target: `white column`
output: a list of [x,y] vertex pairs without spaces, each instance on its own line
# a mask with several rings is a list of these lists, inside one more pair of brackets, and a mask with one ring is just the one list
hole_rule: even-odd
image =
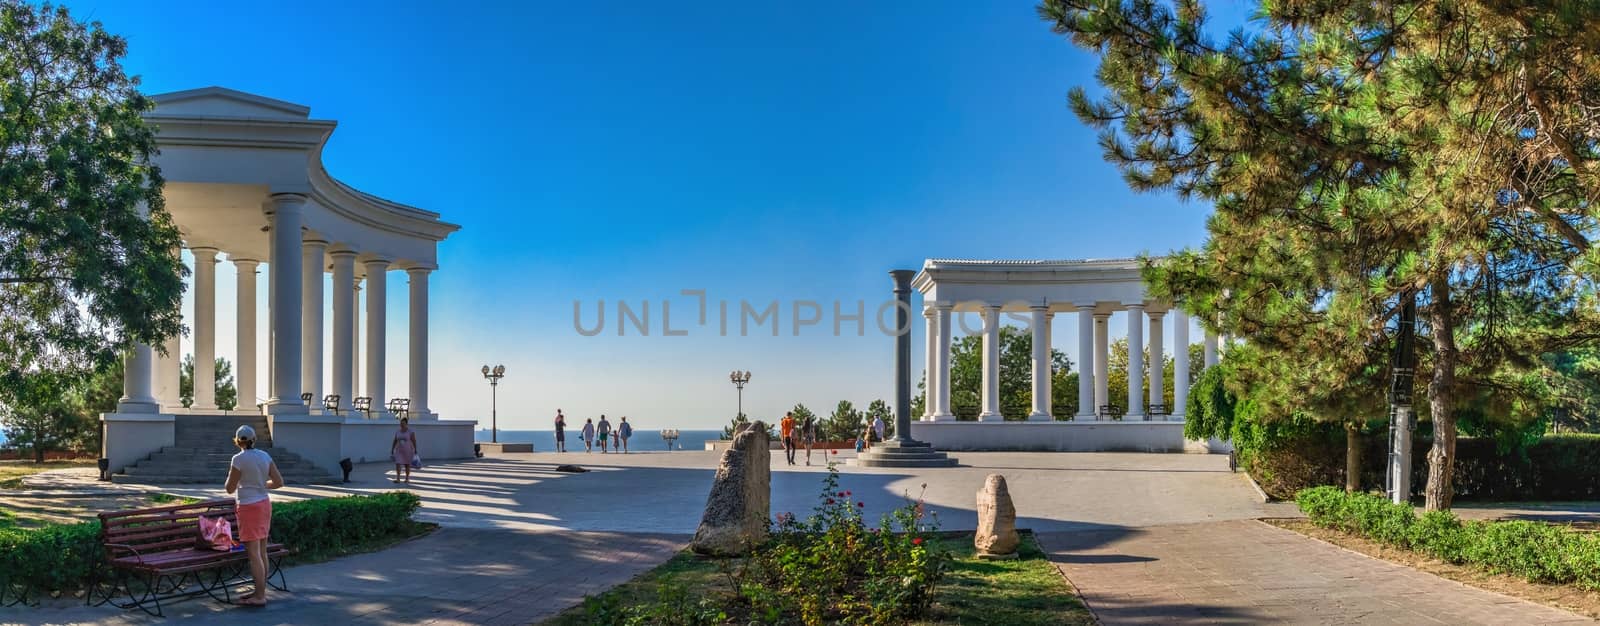
[[1081,420],[1092,419],[1095,414],[1095,384],[1096,378],[1095,323],[1092,310],[1092,303],[1077,304],[1078,309],[1079,341],[1078,345],[1079,363],[1079,384],[1078,395],[1079,407],[1077,418]]
[[1140,303],[1127,305],[1128,373],[1128,396],[1124,419],[1142,419],[1144,415],[1144,339],[1143,335],[1144,315],[1144,305]]
[[952,306],[948,304],[935,304],[938,339],[935,394],[936,406],[935,421],[950,421],[956,419],[951,408],[950,385],[951,372]]
[[236,335],[237,362],[234,367],[237,393],[236,411],[258,412],[256,383],[257,373],[256,275],[259,262],[254,260],[234,258],[233,263],[237,270],[236,293],[237,324]]
[[301,366],[302,391],[312,393],[310,407],[320,407],[322,398],[323,364],[323,305],[325,253],[328,241],[309,239],[302,242],[301,287],[302,291]]
[[329,393],[339,396],[339,408],[342,412],[350,409],[353,399],[355,327],[355,307],[356,289],[354,283],[354,265],[356,254],[353,250],[335,250],[330,253],[332,264],[332,386]]
[[1218,337],[1212,330],[1206,330],[1204,337],[1204,366],[1208,368],[1218,363]]
[[1093,317],[1094,321],[1094,373],[1095,389],[1094,412],[1099,417],[1099,407],[1109,405],[1109,391],[1108,364],[1109,350],[1108,327],[1109,313],[1094,313]]
[[352,389],[351,390],[352,396],[359,395],[363,390],[363,379],[361,375],[361,364],[363,353],[360,343],[362,336],[360,323],[362,307],[361,295],[363,278],[355,278],[354,283],[352,305],[352,314],[350,320],[350,333],[352,345],[351,372]]
[[[1148,345],[1149,355],[1148,378],[1149,383],[1147,407],[1164,403],[1164,336],[1163,319],[1165,315],[1165,311],[1153,311],[1148,314],[1149,318],[1149,330]],[[1168,407],[1169,413],[1172,407]]]
[[1171,420],[1184,420],[1190,383],[1189,319],[1187,313],[1176,307],[1173,311],[1174,321],[1174,384],[1175,392]]
[[117,412],[125,414],[156,414],[159,410],[158,404],[151,391],[152,383],[153,350],[146,344],[135,344],[125,357],[124,392],[118,403]]
[[365,262],[368,283],[366,310],[367,317],[366,374],[366,395],[371,398],[374,416],[384,414],[388,399],[385,390],[386,376],[386,273],[389,261],[382,259],[373,259]]
[[270,229],[271,233],[271,263],[269,276],[271,373],[271,387],[267,410],[271,414],[304,414],[307,410],[301,399],[301,330],[302,290],[301,264],[302,256],[302,214],[306,197],[300,194],[280,193],[271,195]]
[[933,306],[929,305],[924,307],[924,313],[926,333],[925,378],[925,409],[922,419],[927,422],[937,413],[935,404],[937,373],[938,338],[937,313]]
[[422,419],[428,419],[432,417],[429,407],[428,388],[428,280],[431,269],[414,267],[407,270],[410,279],[409,288],[409,405],[411,413]]
[[163,410],[183,409],[181,402],[181,367],[182,359],[180,339],[179,335],[173,335],[163,342],[166,354],[155,353],[153,357],[155,370],[153,376],[154,394]]
[[982,410],[979,416],[979,421],[999,421],[1003,419],[1000,409],[999,388],[999,348],[1000,306],[986,305],[983,309],[983,324],[982,391]]
[[195,260],[194,275],[194,335],[193,400],[190,409],[203,411],[216,410],[215,389],[216,286],[215,281],[218,249],[213,248],[191,248]]
[[1049,311],[1045,305],[1030,306],[1031,317],[1030,322],[1032,334],[1032,411],[1027,419],[1031,421],[1051,421],[1050,375],[1050,352]]

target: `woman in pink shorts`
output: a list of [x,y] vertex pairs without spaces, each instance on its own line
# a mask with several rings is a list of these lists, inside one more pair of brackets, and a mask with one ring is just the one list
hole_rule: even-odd
[[234,442],[241,451],[233,457],[225,486],[226,493],[235,495],[239,539],[245,545],[254,582],[254,593],[239,603],[248,606],[265,606],[267,586],[266,582],[267,570],[266,546],[270,531],[271,507],[268,490],[280,488],[283,484],[283,479],[271,457],[265,452],[254,448],[256,435],[252,427],[243,424],[237,429]]

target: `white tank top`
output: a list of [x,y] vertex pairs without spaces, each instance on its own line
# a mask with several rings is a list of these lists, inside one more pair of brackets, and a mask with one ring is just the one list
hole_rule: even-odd
[[232,467],[238,469],[241,477],[235,493],[237,504],[246,505],[268,500],[269,496],[266,484],[273,461],[268,453],[256,449],[247,449],[239,452],[232,459]]

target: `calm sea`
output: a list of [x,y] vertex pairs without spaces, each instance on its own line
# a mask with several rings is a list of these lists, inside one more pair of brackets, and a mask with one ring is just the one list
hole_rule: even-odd
[[[535,451],[553,451],[555,446],[554,430],[502,430],[498,432],[498,441],[514,443],[533,442]],[[721,439],[721,430],[679,430],[680,437],[674,444],[673,449],[703,451],[705,441]],[[660,436],[660,430],[636,429],[629,441],[630,450],[649,451],[663,451],[667,449],[666,443]],[[583,444],[579,436],[582,424],[577,429],[569,428],[566,432],[567,450],[582,449]],[[488,442],[492,438],[489,430],[477,430],[475,439],[479,442]]]

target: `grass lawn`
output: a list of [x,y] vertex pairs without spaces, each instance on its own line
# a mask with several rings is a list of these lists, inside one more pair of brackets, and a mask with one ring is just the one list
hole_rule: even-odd
[[42,463],[36,463],[30,460],[6,460],[0,461],[0,488],[7,489],[16,489],[21,487],[21,479],[26,476],[49,470],[68,468],[87,467],[96,467],[97,460],[91,459],[80,459],[78,460],[49,460]]
[[[971,534],[941,540],[940,546],[953,552],[956,557],[946,577],[938,587],[930,615],[915,624],[926,626],[989,624],[1014,626],[1094,624],[1093,618],[1067,582],[1038,547],[1031,534],[1025,534],[1018,560],[990,561],[974,559]],[[652,603],[663,590],[679,589],[690,595],[691,600],[710,599],[714,602],[727,602],[733,595],[717,560],[705,559],[685,551],[662,565],[606,592],[590,603],[594,605],[627,606]],[[575,626],[596,623],[586,605],[579,605],[545,622],[554,626]]]

